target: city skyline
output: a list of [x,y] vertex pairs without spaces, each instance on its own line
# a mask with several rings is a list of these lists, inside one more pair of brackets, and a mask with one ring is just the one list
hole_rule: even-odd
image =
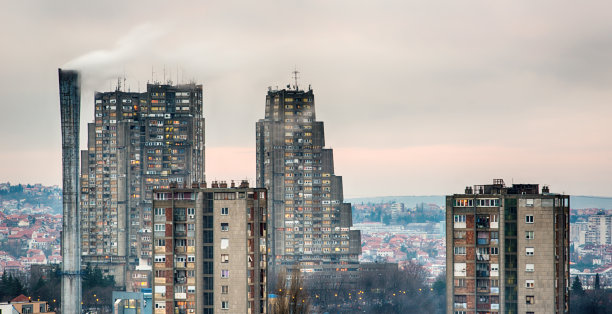
[[114,91],[117,77],[125,74],[131,91],[145,90],[147,80],[164,80],[164,64],[167,79],[183,82],[193,79],[204,84],[204,115],[209,122],[206,131],[207,179],[248,179],[255,183],[255,123],[263,114],[263,96],[269,86],[282,88],[291,82],[290,72],[296,67],[300,72],[300,86],[312,85],[316,92],[320,120],[327,121],[327,143],[335,152],[336,171],[344,177],[345,197],[388,195],[449,194],[463,186],[497,177],[546,184],[562,194],[610,196],[612,148],[610,118],[612,93],[607,87],[612,79],[606,57],[612,46],[607,38],[612,25],[605,14],[612,4],[591,2],[560,7],[548,1],[537,4],[426,4],[402,3],[349,5],[317,2],[301,3],[214,4],[180,7],[160,2],[122,4],[120,10],[112,3],[67,3],[9,4],[0,15],[5,23],[7,48],[0,55],[5,60],[0,92],[3,96],[1,126],[7,148],[0,153],[0,182],[61,184],[61,156],[56,68],[68,66],[81,70],[84,77],[81,122],[81,147],[85,147],[85,127],[93,115],[94,91]]

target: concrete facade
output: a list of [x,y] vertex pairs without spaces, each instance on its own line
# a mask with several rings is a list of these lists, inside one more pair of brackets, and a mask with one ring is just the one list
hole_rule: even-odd
[[82,288],[81,277],[81,238],[79,202],[79,147],[80,115],[80,79],[78,71],[67,71],[58,69],[61,119],[63,185],[62,187],[63,203],[62,256],[62,294],[61,308],[64,313],[80,313]]
[[154,312],[158,314],[165,313],[244,313],[255,314],[266,313],[267,294],[266,290],[267,276],[267,193],[265,189],[248,188],[248,183],[243,181],[239,187],[213,182],[211,188],[195,184],[190,188],[173,187],[154,191],[154,235],[153,294]]
[[465,193],[447,196],[447,211],[446,215],[447,233],[447,313],[568,313],[569,307],[569,196],[550,193],[546,186],[541,194],[537,184],[516,184],[507,188],[501,180],[494,180],[494,184],[467,187]]
[[117,285],[126,287],[126,291],[135,291],[150,284],[152,245],[152,190],[160,188],[167,188],[171,182],[188,183],[204,180],[204,120],[202,112],[202,86],[194,84],[171,85],[159,84],[147,84],[147,91],[143,93],[119,91],[95,93],[95,121],[88,125],[88,150],[81,152],[83,162],[81,168],[82,242],[83,262],[102,269],[105,275],[113,275]]

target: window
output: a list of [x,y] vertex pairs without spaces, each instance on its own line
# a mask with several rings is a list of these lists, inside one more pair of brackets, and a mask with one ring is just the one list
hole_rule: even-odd
[[229,231],[229,223],[221,223],[221,231]]
[[526,296],[526,304],[535,304],[535,297],[533,296]]
[[525,231],[525,239],[534,239],[534,231]]
[[526,264],[526,268],[525,271],[528,272],[534,272],[534,264]]
[[457,308],[467,308],[467,296],[465,295],[455,295],[454,298],[454,307]]
[[466,263],[454,263],[454,276],[461,277],[465,277],[466,275]]
[[227,208],[221,208],[221,215],[229,215],[229,209]]
[[454,279],[454,286],[457,287],[465,287],[466,285],[465,279]]
[[465,255],[466,253],[466,248],[464,247],[454,247],[454,254],[457,255]]
[[466,228],[466,215],[454,215],[454,227],[457,228]]
[[221,278],[229,278],[229,270],[222,270],[221,273]]
[[466,220],[466,216],[464,215],[454,215],[454,222],[465,222]]
[[525,285],[526,288],[530,288],[530,289],[534,288],[534,280],[526,280]]
[[225,310],[228,310],[229,308],[229,301],[222,301],[221,304],[221,308]]
[[534,248],[532,247],[526,247],[526,256],[533,256],[534,254]]
[[473,206],[473,199],[456,199],[455,202],[455,207],[469,207]]
[[532,215],[526,215],[525,218],[525,223],[534,223],[534,216]]
[[159,246],[164,247],[165,245],[165,239],[156,239],[155,242],[155,246]]
[[221,254],[221,263],[228,263],[229,261],[229,254]]
[[165,215],[165,208],[155,208],[154,211],[154,215],[157,216],[161,216]]
[[156,255],[154,258],[154,262],[158,263],[161,262],[165,262],[166,260],[166,256],[164,255]]
[[229,290],[227,285],[223,285],[221,291],[222,294],[228,294],[228,290]]
[[464,239],[466,236],[466,231],[454,231],[454,238],[457,239]]
[[229,246],[229,239],[225,238],[223,238],[221,239],[220,248],[223,249],[227,249]]
[[154,227],[154,231],[165,231],[165,224],[155,224]]
[[218,192],[214,193],[214,199],[217,200],[235,200],[236,198],[236,193],[234,192]]
[[526,199],[526,206],[530,206],[530,207],[534,206],[534,199]]
[[187,262],[195,262],[195,256],[193,255],[189,255],[187,258]]
[[490,248],[491,254],[492,255],[499,255],[499,248],[497,247],[492,247]]

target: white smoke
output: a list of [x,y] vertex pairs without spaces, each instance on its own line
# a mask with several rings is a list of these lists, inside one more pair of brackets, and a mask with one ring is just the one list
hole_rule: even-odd
[[147,23],[136,26],[129,31],[114,44],[111,48],[107,49],[94,50],[78,57],[66,63],[62,68],[71,69],[75,69],[81,71],[84,85],[95,88],[108,81],[124,75],[126,64],[133,63],[136,59],[140,59],[152,57],[152,51],[155,51],[154,44],[164,35],[168,32],[168,28]]

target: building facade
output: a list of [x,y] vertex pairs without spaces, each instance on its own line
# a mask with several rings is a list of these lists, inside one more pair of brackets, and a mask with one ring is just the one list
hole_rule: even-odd
[[584,242],[599,245],[612,245],[612,215],[607,215],[602,212],[588,218],[588,228],[586,232],[586,238]]
[[190,188],[178,188],[173,184],[170,189],[155,190],[153,203],[154,213],[154,227],[153,300],[155,313],[196,313],[201,314],[224,313],[244,313],[255,314],[266,313],[267,293],[266,289],[267,277],[267,194],[264,188],[248,188],[248,182],[243,181],[239,188],[232,184],[229,188],[226,183],[213,182],[211,188],[195,184]]
[[119,91],[95,93],[95,121],[88,125],[88,149],[81,152],[81,207],[82,253],[83,263],[102,268],[105,274],[114,276],[116,283],[132,292],[148,285],[151,268],[152,246],[152,190],[160,188],[167,188],[171,182],[187,183],[204,180],[204,119],[202,113],[202,86],[194,84],[175,85],[149,84],[145,93]]
[[274,271],[283,266],[299,267],[305,273],[333,270],[352,270],[358,262],[358,257],[361,252],[360,231],[349,229],[352,225],[351,205],[343,201],[342,177],[334,174],[333,149],[325,148],[324,124],[316,120],[314,94],[311,89],[304,91],[296,87],[293,89],[269,90],[266,97],[265,110],[265,117],[256,123],[257,186],[268,188],[270,225],[269,244],[269,252]]
[[510,187],[505,186],[503,180],[498,179],[492,184],[467,187],[464,194],[454,194],[446,198],[447,247],[447,313],[569,313],[569,196],[550,193],[548,187],[543,187],[541,194],[537,184],[514,184]]

